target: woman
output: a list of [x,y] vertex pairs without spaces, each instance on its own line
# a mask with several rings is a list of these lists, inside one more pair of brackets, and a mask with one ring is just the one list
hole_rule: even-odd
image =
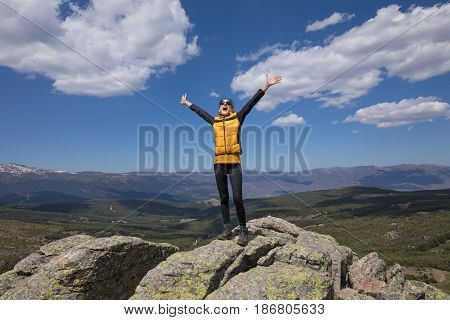
[[232,230],[230,222],[229,203],[229,198],[227,180],[227,175],[229,175],[233,193],[233,201],[235,205],[239,224],[239,232],[238,245],[245,246],[248,242],[248,231],[246,225],[246,217],[242,194],[242,171],[240,161],[240,154],[243,152],[240,144],[240,131],[245,118],[255,105],[262,98],[269,87],[280,82],[281,76],[270,76],[266,75],[266,82],[244,106],[239,112],[235,112],[231,99],[224,99],[220,100],[218,113],[215,118],[197,105],[190,102],[186,99],[186,93],[182,97],[180,103],[188,107],[206,121],[213,126],[215,139],[215,155],[214,166],[215,176],[221,202],[221,208],[224,227],[222,232],[217,238],[223,240],[231,238],[232,234]]

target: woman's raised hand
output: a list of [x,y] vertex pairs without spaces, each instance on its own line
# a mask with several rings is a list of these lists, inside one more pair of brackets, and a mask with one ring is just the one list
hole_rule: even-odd
[[277,75],[270,75],[266,74],[266,84],[269,86],[273,86],[271,85],[277,84],[281,82],[282,77]]
[[186,98],[187,93],[186,93],[181,97],[180,104],[185,105],[187,105],[187,101],[188,102]]
[[277,84],[281,82],[282,77],[277,75],[270,75],[266,74],[266,80],[265,84],[261,87],[261,90],[266,91],[268,90],[268,88],[275,84]]

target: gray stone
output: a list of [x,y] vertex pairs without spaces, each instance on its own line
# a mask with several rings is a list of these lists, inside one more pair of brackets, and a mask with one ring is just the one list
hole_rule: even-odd
[[274,261],[277,261],[301,267],[305,267],[313,270],[325,272],[331,276],[331,259],[328,253],[321,251],[316,251],[302,244],[298,243],[293,244],[289,243],[284,246],[275,252]]
[[334,238],[330,236],[302,230],[299,234],[296,241],[297,244],[301,244],[305,247],[312,251],[329,255],[331,259],[331,276],[334,282],[334,290],[337,292],[347,285],[348,280],[347,277],[348,269],[352,262],[354,257],[354,254],[350,248],[340,245]]
[[334,299],[357,300],[386,299],[448,299],[448,295],[434,287],[419,281],[406,280],[402,267],[398,263],[388,267],[375,251],[360,259],[349,248],[342,246],[332,237],[304,230],[282,219],[269,216],[247,222],[251,235],[249,243],[244,247],[237,245],[236,228],[232,240],[215,240],[208,244],[190,251],[180,252],[173,245],[151,243],[138,238],[117,236],[105,238],[96,238],[84,235],[73,236],[49,243],[16,264],[13,270],[0,275],[0,299],[128,299],[240,299]]
[[246,272],[238,274],[221,287],[206,297],[206,299],[213,300],[243,299],[252,300],[264,300],[269,299],[271,300],[300,299],[304,300],[333,299],[333,281],[329,278],[328,274],[280,262],[275,262],[268,267],[258,266]]
[[0,296],[1,296],[7,291],[15,287],[16,284],[21,280],[25,278],[25,276],[17,274],[14,270],[10,270],[10,271],[4,273],[0,275]]
[[134,294],[130,299],[202,299],[208,294],[217,288],[224,276],[227,269],[234,261],[244,249],[233,240],[215,240],[206,246],[200,247],[188,252],[179,252],[171,256],[165,261],[161,263],[155,268],[149,271],[141,281]]
[[116,236],[104,238],[96,238],[88,236],[72,236],[42,247],[38,251],[18,263],[13,271],[17,277],[0,298],[6,299],[126,299],[130,297],[140,280],[148,270],[154,267],[165,258],[179,249],[169,244],[157,244],[133,237]]
[[415,300],[419,299],[432,300],[449,300],[450,296],[444,292],[432,286],[420,281],[412,280],[406,280],[403,292],[403,299]]
[[386,274],[387,284],[387,288],[391,291],[402,291],[405,283],[405,276],[403,270],[403,268],[397,263],[396,263],[388,269]]
[[[279,238],[281,243],[295,242],[296,238],[303,229],[287,221],[280,218],[273,217],[269,215],[269,216],[263,218],[255,219],[251,220],[247,222],[247,227],[250,234],[257,235],[262,235],[268,237]],[[236,228],[233,231],[233,235],[237,235],[240,229]]]
[[247,245],[242,252],[236,259],[227,269],[225,273],[223,278],[220,283],[220,286],[222,286],[230,279],[234,276],[239,273],[244,272],[256,266],[260,258],[265,257],[270,251],[276,247],[280,247],[281,243],[278,238],[274,238],[258,236]]
[[31,254],[22,260],[17,263],[14,267],[14,271],[18,274],[27,275],[31,275],[35,273],[40,267],[46,263],[52,258],[71,249],[84,243],[90,242],[95,238],[91,236],[85,235],[75,235],[73,236],[54,241],[48,244],[41,246],[38,251]]
[[362,294],[357,290],[349,288],[343,288],[343,289],[337,292],[336,295],[336,299],[339,300],[375,300],[374,298],[368,295]]
[[378,253],[372,252],[351,265],[349,269],[349,280],[351,288],[364,291],[365,292],[377,292],[383,290],[386,286],[386,280],[387,266],[385,262],[381,259],[379,257]]

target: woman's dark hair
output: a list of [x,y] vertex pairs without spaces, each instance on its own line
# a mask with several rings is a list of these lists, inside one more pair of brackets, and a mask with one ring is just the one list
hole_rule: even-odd
[[219,104],[220,107],[222,101],[225,100],[226,100],[230,101],[231,107],[234,107],[233,102],[231,98],[222,98],[224,99],[220,99]]

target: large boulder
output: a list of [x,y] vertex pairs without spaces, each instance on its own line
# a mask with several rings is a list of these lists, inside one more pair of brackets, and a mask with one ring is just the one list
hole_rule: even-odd
[[376,252],[373,252],[358,260],[350,266],[349,273],[349,281],[352,288],[366,292],[376,292],[381,290],[386,287],[386,278],[387,266],[384,260],[382,260]]
[[140,283],[131,299],[202,299],[222,285],[235,275],[254,267],[259,259],[272,249],[279,245],[279,240],[258,236],[245,247],[239,246],[236,241],[228,240],[224,241],[216,240],[207,245],[188,252],[181,252],[174,254],[155,268],[149,271]]
[[[147,273],[140,283],[131,299],[273,299],[332,299],[334,290],[333,255],[340,247],[333,238],[308,232],[282,219],[269,217],[248,221],[248,228],[252,238],[245,248],[237,245],[236,239],[223,241],[216,240],[207,245],[188,252],[178,252]],[[335,248],[331,248],[334,243]]]
[[77,235],[53,242],[43,246],[37,251],[16,264],[13,270],[0,275],[0,299],[126,299],[131,296],[139,282],[148,270],[154,267],[167,257],[179,249],[169,244],[157,244],[133,237],[117,236],[102,238],[97,238],[85,235]]
[[419,300],[423,299],[430,300],[442,300],[449,299],[449,296],[444,292],[421,281],[410,280],[406,280],[403,268],[397,263],[388,268],[384,260],[382,260],[376,252],[373,252],[358,260],[350,266],[349,275],[349,284],[353,289],[364,296],[370,296],[376,299],[393,300]]

